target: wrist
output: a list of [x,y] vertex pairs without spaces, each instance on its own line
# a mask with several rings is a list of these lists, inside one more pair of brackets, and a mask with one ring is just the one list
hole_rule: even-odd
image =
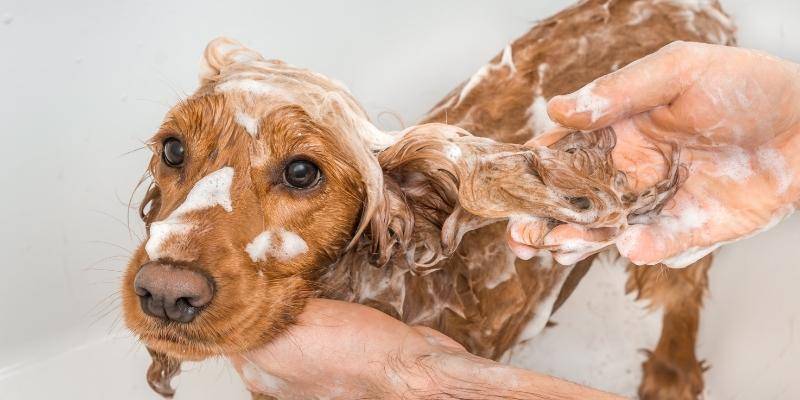
[[605,400],[620,399],[620,397],[577,385],[560,379],[505,365],[464,352],[452,352],[446,351],[422,356],[415,361],[413,369],[396,375],[402,379],[392,379],[395,383],[392,388],[395,398],[414,399],[493,398],[542,399],[588,398]]

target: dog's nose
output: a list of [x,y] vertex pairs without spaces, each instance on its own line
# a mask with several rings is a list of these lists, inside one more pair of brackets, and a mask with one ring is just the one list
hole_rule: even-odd
[[135,293],[139,296],[141,308],[147,314],[164,320],[187,323],[193,320],[199,312],[202,307],[210,303],[214,293],[214,287],[212,281],[204,275],[193,270],[157,262],[150,262],[143,265],[135,277],[134,286]]

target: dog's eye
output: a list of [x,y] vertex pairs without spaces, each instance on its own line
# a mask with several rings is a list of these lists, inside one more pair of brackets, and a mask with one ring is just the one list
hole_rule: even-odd
[[288,186],[299,189],[305,189],[313,186],[320,180],[320,172],[318,167],[312,162],[305,160],[297,160],[289,163],[284,170],[284,181]]
[[164,141],[162,155],[163,160],[169,167],[180,167],[184,161],[186,152],[185,147],[181,141],[175,138],[169,138]]

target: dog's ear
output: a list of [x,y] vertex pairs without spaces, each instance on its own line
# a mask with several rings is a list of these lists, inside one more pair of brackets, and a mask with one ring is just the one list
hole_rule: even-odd
[[209,42],[205,49],[203,56],[200,63],[199,81],[201,86],[206,84],[215,82],[217,78],[224,69],[238,63],[245,63],[251,61],[264,61],[262,55],[237,41],[226,37],[220,37]]
[[493,142],[473,137],[458,127],[442,124],[428,124],[413,127],[406,131],[401,139],[378,154],[378,160],[383,172],[383,197],[369,221],[369,229],[366,235],[379,264],[385,263],[397,252],[403,252],[408,262],[418,268],[431,266],[452,253],[465,233],[491,222],[491,218],[483,218],[467,212],[459,203],[459,166],[461,151],[458,142],[467,137],[476,139],[486,144]]
[[147,349],[151,357],[151,362],[146,375],[149,386],[160,395],[166,398],[172,398],[176,392],[171,385],[171,380],[180,373],[181,361],[162,353],[153,350],[148,347]]
[[[397,250],[402,251],[417,264],[433,264],[452,253],[466,232],[493,222],[516,216],[528,216],[549,219],[555,223],[572,222],[594,227],[619,227],[626,223],[626,218],[631,211],[651,209],[667,200],[677,187],[677,169],[670,166],[670,176],[651,190],[641,194],[630,193],[624,175],[615,169],[611,154],[616,142],[616,135],[611,128],[592,132],[573,132],[547,147],[533,147],[497,142],[472,135],[457,127],[441,124],[426,124],[409,128],[398,141],[377,155],[385,177],[383,203],[371,217],[368,237],[380,261],[386,262]],[[674,151],[668,165],[677,165],[679,153]]]

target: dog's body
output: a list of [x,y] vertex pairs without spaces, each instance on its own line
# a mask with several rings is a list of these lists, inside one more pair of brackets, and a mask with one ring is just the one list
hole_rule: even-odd
[[[133,258],[125,282],[126,323],[154,350],[158,362],[151,380],[161,384],[177,371],[172,358],[197,358],[245,350],[268,341],[293,321],[307,296],[322,296],[368,304],[408,323],[430,326],[450,336],[477,355],[498,360],[510,347],[539,333],[589,269],[593,259],[563,267],[545,255],[526,261],[517,259],[506,246],[505,223],[473,216],[459,205],[457,196],[397,166],[396,135],[386,135],[368,124],[362,111],[342,88],[322,77],[275,62],[255,71],[239,66],[262,59],[231,42],[218,42],[205,52],[210,71],[201,76],[201,90],[171,114],[154,143],[177,137],[203,144],[187,150],[194,157],[178,170],[164,168],[156,157],[150,167],[157,182],[144,201],[150,208],[143,213],[150,230],[150,240]],[[495,141],[520,144],[553,126],[546,114],[546,99],[566,93],[677,40],[733,44],[733,25],[715,3],[660,0],[588,0],[538,24],[445,98],[420,122],[449,124]],[[683,270],[667,270],[662,267],[630,268],[626,291],[636,291],[654,307],[664,307],[662,337],[646,364],[640,395],[644,398],[696,398],[702,390],[702,364],[695,358],[694,347],[710,256]],[[192,313],[203,312],[195,323],[168,328],[141,314],[131,289],[144,265],[158,262],[172,269],[202,269],[212,282],[215,300],[229,309],[247,310],[226,319],[214,304],[189,307]],[[305,156],[316,161],[325,172],[324,181],[302,190],[258,186],[261,179]],[[305,145],[310,157],[282,147],[308,136],[320,139]],[[248,266],[245,276],[232,279],[235,268],[207,269],[209,264]],[[243,297],[255,294],[255,305],[244,304]],[[269,91],[253,79],[270,81]],[[315,151],[333,159],[319,161]],[[190,161],[203,166],[192,173]],[[170,388],[155,384],[166,395]],[[229,153],[240,146],[242,154]]]
[[[473,134],[504,142],[523,143],[553,126],[546,113],[546,100],[553,96],[572,92],[596,78],[611,72],[676,40],[733,44],[733,25],[716,5],[695,9],[676,2],[622,1],[588,1],[541,22],[526,34],[513,42],[471,78],[452,91],[422,119],[421,123],[438,122],[460,126]],[[534,336],[544,328],[550,317],[567,298],[591,265],[593,257],[572,266],[560,266],[546,255],[527,261],[515,258],[505,244],[505,224],[498,223],[467,233],[456,255],[440,263],[432,274],[414,277],[402,263],[391,263],[381,269],[369,264],[366,256],[351,258],[342,266],[351,277],[344,289],[338,287],[330,296],[370,305],[410,323],[427,325],[451,336],[473,353],[497,360],[513,345]],[[664,307],[662,335],[658,346],[644,365],[645,373],[640,392],[642,398],[695,398],[702,390],[702,365],[694,356],[695,339],[711,255],[681,271],[663,267],[630,267],[625,292],[638,292],[638,298],[649,301],[652,308]]]

